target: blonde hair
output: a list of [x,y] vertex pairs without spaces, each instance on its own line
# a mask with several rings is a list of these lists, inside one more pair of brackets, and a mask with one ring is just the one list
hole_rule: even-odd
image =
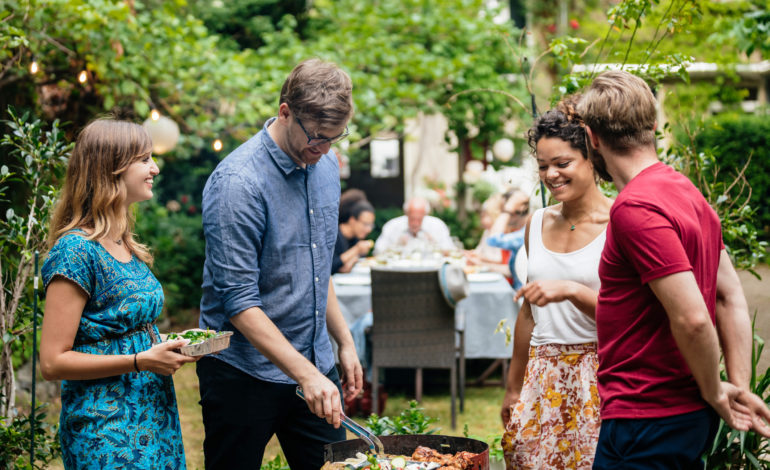
[[348,74],[333,63],[327,62],[316,58],[303,61],[294,68],[283,84],[280,95],[279,104],[287,103],[292,112],[300,119],[308,119],[323,125],[335,126],[346,123],[351,117],[353,113],[352,82]]
[[503,205],[505,201],[505,196],[501,193],[494,193],[484,201],[481,206],[481,213],[485,213],[489,215],[492,219],[496,219],[502,211]]
[[136,241],[132,232],[134,221],[133,213],[125,207],[126,191],[121,175],[133,163],[151,155],[152,147],[151,139],[143,127],[131,122],[108,119],[98,119],[87,125],[80,133],[68,163],[66,179],[52,217],[48,240],[49,249],[66,232],[79,228],[89,229],[91,233],[86,238],[90,240],[100,240],[115,231],[119,233],[128,250],[145,263],[152,264],[153,259],[147,247]]
[[656,111],[656,102],[652,91],[644,80],[625,71],[607,71],[597,76],[579,101],[577,109],[587,126],[611,148],[617,152],[639,147],[654,145],[655,139]]

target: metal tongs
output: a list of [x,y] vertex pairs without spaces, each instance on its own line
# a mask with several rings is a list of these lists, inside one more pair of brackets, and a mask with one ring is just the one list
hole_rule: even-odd
[[[374,455],[384,455],[384,447],[379,438],[366,428],[360,425],[340,411],[342,425],[347,429],[365,441]],[[301,387],[296,387],[296,394],[305,401],[305,397]]]

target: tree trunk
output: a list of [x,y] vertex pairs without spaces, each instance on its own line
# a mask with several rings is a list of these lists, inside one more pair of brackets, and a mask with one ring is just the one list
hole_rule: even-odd
[[[460,149],[458,161],[458,172],[460,181],[463,181],[463,175],[465,171],[465,164],[472,159],[471,148],[471,139],[463,139],[460,144]],[[467,212],[466,205],[466,192],[465,185],[462,184],[456,196],[458,220],[464,220]]]
[[3,344],[2,351],[0,354],[0,416],[5,417],[7,421],[12,418],[12,412],[15,405],[15,380],[12,360],[12,356],[10,344]]

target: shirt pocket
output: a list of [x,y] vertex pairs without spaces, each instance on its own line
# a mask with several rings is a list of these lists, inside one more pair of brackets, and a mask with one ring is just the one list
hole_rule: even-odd
[[324,238],[323,242],[326,243],[327,247],[333,250],[336,240],[338,229],[338,204],[334,203],[323,207],[320,210],[322,217],[322,223]]

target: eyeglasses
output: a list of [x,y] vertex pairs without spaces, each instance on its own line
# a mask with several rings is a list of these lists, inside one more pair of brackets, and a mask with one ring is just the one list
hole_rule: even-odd
[[321,137],[312,137],[305,128],[300,119],[295,116],[295,119],[306,136],[308,140],[307,145],[310,146],[315,146],[322,145],[327,143],[334,144],[344,139],[349,135],[347,124],[343,133],[337,136],[329,138]]

